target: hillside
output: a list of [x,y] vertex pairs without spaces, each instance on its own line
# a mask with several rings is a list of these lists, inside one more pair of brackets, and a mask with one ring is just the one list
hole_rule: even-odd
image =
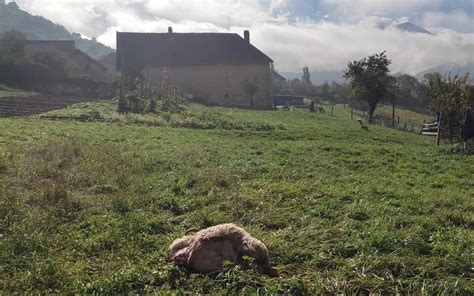
[[442,75],[447,77],[449,75],[453,76],[456,75],[462,76],[466,74],[466,73],[470,73],[473,78],[472,74],[474,74],[474,64],[468,64],[464,66],[459,65],[454,63],[449,63],[451,64],[447,64],[439,65],[437,66],[426,70],[419,73],[415,76],[419,81],[423,80],[424,76],[425,75],[429,73],[439,73]]
[[93,40],[89,40],[81,37],[81,35],[77,33],[71,33],[62,26],[54,23],[42,17],[32,15],[27,12],[22,10],[13,1],[7,5],[0,4],[0,33],[12,29],[16,29],[25,33],[30,40],[69,40],[73,39],[76,43],[76,47],[80,49],[96,59],[105,56],[115,50]]
[[[304,112],[257,111],[204,107],[190,104],[182,114],[139,115],[125,116],[114,113],[115,103],[89,103],[35,118],[0,119],[0,267],[0,293],[119,294],[137,293],[239,295],[246,293],[302,295],[339,294],[423,294],[468,295],[474,292],[471,274],[473,236],[472,199],[473,194],[474,155],[463,155],[435,147],[433,139],[373,126],[368,132],[361,129],[356,121],[351,121],[349,111],[338,106],[335,117]],[[167,249],[171,242],[190,228],[201,228],[224,222],[236,222],[268,245],[272,262],[279,273],[278,277],[261,276],[250,270],[228,267],[217,276],[189,275],[167,262]]]

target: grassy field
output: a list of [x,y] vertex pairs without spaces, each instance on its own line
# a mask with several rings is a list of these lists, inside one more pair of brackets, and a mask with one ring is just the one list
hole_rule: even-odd
[[[408,110],[396,107],[395,112],[395,117],[400,117],[401,121],[410,124],[415,124],[420,125],[424,122],[432,122],[435,120],[434,116],[418,113]],[[375,115],[391,118],[392,116],[392,106],[383,105],[385,106],[379,106],[376,110]]]
[[22,96],[29,96],[33,95],[32,93],[20,91],[4,91],[0,90],[0,97],[5,97]]
[[15,89],[7,87],[1,84],[0,85],[0,98],[3,97],[22,96],[30,96],[35,94],[30,92]]
[[[350,119],[349,111],[337,105],[336,117],[299,111],[257,111],[189,106],[182,115],[167,114],[128,117],[115,114],[113,103],[81,105],[35,118],[0,119],[0,294],[42,292],[46,293],[117,294],[135,293],[270,294],[424,294],[467,295],[473,293],[474,155],[459,154],[451,146],[436,148],[433,139],[374,126],[367,132]],[[251,269],[228,267],[217,276],[190,275],[167,262],[167,247],[188,229],[206,227],[225,222],[234,222],[244,227],[268,246],[273,264],[278,271],[278,277],[259,276]]]

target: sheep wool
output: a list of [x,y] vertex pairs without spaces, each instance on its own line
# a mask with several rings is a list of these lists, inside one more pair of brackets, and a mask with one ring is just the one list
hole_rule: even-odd
[[210,273],[218,271],[222,269],[223,263],[227,260],[237,265],[240,264],[243,256],[253,257],[261,272],[266,272],[270,267],[269,255],[267,247],[260,241],[252,236],[243,229],[233,224],[221,224],[201,230],[193,234],[188,234],[181,238],[174,241],[169,248],[170,253],[169,260],[178,265],[184,267],[193,272],[204,273]]

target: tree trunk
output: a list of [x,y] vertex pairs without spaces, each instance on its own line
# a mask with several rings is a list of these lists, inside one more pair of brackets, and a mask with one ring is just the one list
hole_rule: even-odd
[[376,104],[372,105],[370,105],[368,113],[369,117],[369,123],[372,124],[373,122],[373,116],[376,109]]

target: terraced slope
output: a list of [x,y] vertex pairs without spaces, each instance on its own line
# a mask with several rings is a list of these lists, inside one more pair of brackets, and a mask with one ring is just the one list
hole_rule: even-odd
[[97,101],[99,100],[77,97],[59,97],[37,96],[6,96],[4,97],[0,97],[0,117],[21,116],[33,115],[43,113],[51,110],[64,108],[71,105],[82,102]]

